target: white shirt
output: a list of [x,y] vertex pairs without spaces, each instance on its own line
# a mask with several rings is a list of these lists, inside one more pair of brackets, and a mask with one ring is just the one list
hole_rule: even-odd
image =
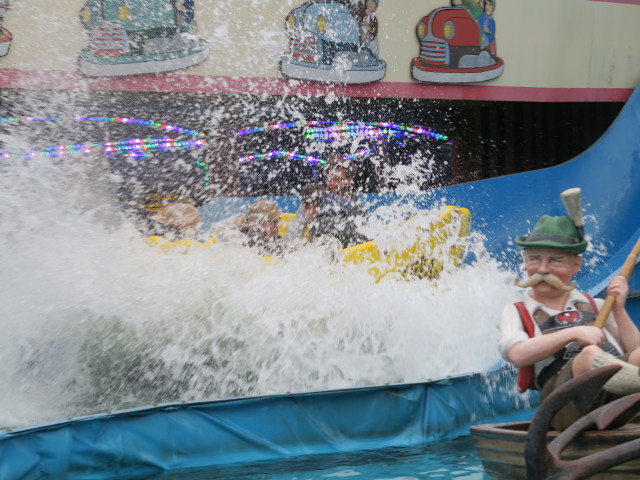
[[[498,327],[499,331],[498,349],[502,357],[508,361],[507,352],[515,345],[529,338],[524,329],[520,315],[514,304],[510,304],[503,309]],[[533,318],[535,337],[543,334],[532,316],[538,310],[542,310],[551,317],[562,312],[548,308],[531,297],[532,288],[526,288],[523,301],[527,310]],[[621,352],[625,352],[611,333],[617,334],[618,330],[614,317],[610,313],[605,324],[604,332],[607,340]],[[574,289],[570,291],[563,311],[576,310],[575,303],[589,303],[586,296]],[[542,369],[554,360],[554,356],[552,355],[537,363],[534,368],[536,378]],[[604,304],[604,300],[595,298],[598,309]]]
[[284,243],[287,248],[295,247],[305,242],[304,236],[306,232],[306,228],[309,222],[306,212],[306,209],[301,205],[296,212],[294,217],[289,224],[285,233],[284,239]]

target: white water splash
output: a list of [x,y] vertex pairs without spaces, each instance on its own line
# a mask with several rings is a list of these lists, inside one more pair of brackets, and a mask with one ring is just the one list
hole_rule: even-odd
[[[364,266],[332,261],[325,248],[313,247],[296,252],[277,264],[268,264],[249,250],[217,244],[211,248],[169,255],[150,245],[119,210],[109,188],[109,175],[98,168],[99,160],[87,158],[57,162],[41,158],[3,163],[0,184],[0,285],[3,291],[0,306],[0,386],[0,426],[16,426],[105,411],[159,403],[421,381],[490,368],[497,361],[496,322],[501,305],[514,300],[513,274],[501,271],[498,264],[486,255],[480,237],[470,239],[477,262],[444,273],[437,283],[427,280],[405,281],[389,276],[377,284]],[[370,226],[384,241],[407,213],[387,208],[381,210],[385,220]]]

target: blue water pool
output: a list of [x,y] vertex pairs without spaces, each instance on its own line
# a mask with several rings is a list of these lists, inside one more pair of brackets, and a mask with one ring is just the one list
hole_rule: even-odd
[[406,448],[394,448],[345,454],[304,457],[289,461],[269,462],[204,470],[167,474],[151,477],[155,480],[233,480],[237,479],[250,480],[266,479],[281,480],[317,480],[350,478],[392,480],[428,479],[487,480],[491,478],[483,472],[481,461],[469,437],[465,436],[444,443]]

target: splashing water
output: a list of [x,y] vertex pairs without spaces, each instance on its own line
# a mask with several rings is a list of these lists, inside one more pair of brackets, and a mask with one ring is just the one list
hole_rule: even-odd
[[[251,250],[217,244],[210,248],[169,255],[150,245],[121,212],[110,189],[108,172],[101,169],[99,160],[85,157],[62,162],[41,158],[3,162],[0,180],[0,254],[2,297],[0,304],[0,386],[0,427],[30,424],[80,415],[158,403],[420,381],[490,368],[497,361],[495,324],[501,305],[514,300],[513,273],[505,272],[484,251],[481,237],[471,237],[469,246],[477,259],[473,264],[445,271],[437,283],[427,280],[405,281],[389,276],[377,284],[362,265],[349,265],[332,260],[325,247],[308,247],[290,255],[278,263],[266,263]],[[385,207],[378,212],[385,218],[368,226],[385,243],[407,211]]]

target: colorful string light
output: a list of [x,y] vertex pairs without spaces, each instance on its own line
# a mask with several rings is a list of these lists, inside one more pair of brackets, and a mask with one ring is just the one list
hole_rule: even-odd
[[298,127],[304,127],[304,136],[311,141],[334,141],[349,138],[363,137],[367,138],[414,137],[420,135],[428,136],[438,140],[447,141],[449,136],[434,131],[426,127],[418,125],[406,125],[388,122],[343,122],[321,121],[300,121],[295,122],[275,124],[237,131],[237,135],[241,136],[264,131]]
[[[269,159],[278,157],[304,161],[310,166],[324,166],[327,162],[327,160],[307,154],[298,154],[294,152],[276,150],[263,154],[259,154],[242,157],[237,160],[238,163],[246,163],[265,159]],[[373,149],[361,149],[353,154],[342,156],[346,160],[354,160],[358,158],[361,158],[372,153]]]
[[131,157],[150,156],[150,152],[202,149],[207,145],[207,141],[202,139],[187,141],[177,141],[173,138],[145,138],[143,139],[132,139],[115,142],[98,143],[90,144],[75,144],[52,147],[39,151],[20,153],[0,153],[0,158],[45,156],[54,157],[65,156],[75,154],[86,154],[101,151],[107,155],[112,156],[126,156]]
[[374,152],[373,149],[361,149],[354,154],[346,155],[343,158],[350,161],[359,158],[372,154]]
[[76,144],[53,147],[39,151],[19,153],[0,153],[0,158],[25,157],[45,156],[52,157],[57,157],[70,155],[79,153],[83,154],[92,153],[95,149],[100,147],[101,143],[97,143],[93,144]]
[[238,163],[245,163],[265,159],[269,159],[277,157],[303,161],[311,166],[320,166],[326,164],[327,160],[322,159],[308,154],[298,154],[294,152],[276,150],[263,154],[259,154],[242,157],[237,160]]
[[236,135],[240,136],[260,132],[264,131],[282,129],[287,128],[300,127],[312,125],[319,125],[335,123],[336,122],[318,121],[300,121],[296,122],[275,124],[265,126],[242,130],[238,131]]
[[[138,125],[175,133],[188,135],[196,139],[178,141],[174,138],[165,137],[159,138],[142,138],[100,143],[63,145],[36,151],[20,153],[0,152],[0,159],[6,158],[43,156],[48,157],[58,157],[76,154],[86,154],[101,150],[105,154],[110,156],[142,158],[151,156],[151,152],[161,152],[183,150],[191,150],[204,148],[207,144],[204,133],[200,132],[178,125],[128,117],[109,117],[87,116],[66,117],[48,116],[39,117],[24,116],[20,117],[8,117],[0,118],[0,124],[54,121],[64,121],[116,123]],[[205,186],[209,185],[210,178],[208,172],[209,168],[206,163],[197,161],[196,165],[205,171]]]
[[331,125],[320,127],[306,127],[304,131],[305,138],[311,141],[321,141],[328,142],[337,141],[345,139],[362,138],[376,139],[391,138],[414,137],[421,135],[432,137],[438,140],[447,141],[449,137],[422,126],[417,125],[409,126],[400,124],[385,122],[347,122],[345,123],[336,123]]
[[205,173],[204,182],[204,186],[208,186],[210,182],[210,175],[208,171],[210,167],[204,162],[198,161],[197,160],[196,165],[207,173]]
[[103,150],[106,155],[125,155],[130,153],[168,151],[201,149],[207,145],[207,141],[203,139],[184,141],[177,141],[173,138],[145,138],[143,139],[132,139],[114,142],[110,142],[104,143]]
[[148,120],[126,117],[98,117],[88,116],[66,117],[33,117],[26,116],[22,117],[10,117],[0,118],[0,123],[15,123],[35,121],[60,121],[65,120],[94,122],[117,123],[138,125],[150,127],[172,132],[183,133],[195,137],[204,138],[205,134],[182,126],[165,123],[161,123]]

